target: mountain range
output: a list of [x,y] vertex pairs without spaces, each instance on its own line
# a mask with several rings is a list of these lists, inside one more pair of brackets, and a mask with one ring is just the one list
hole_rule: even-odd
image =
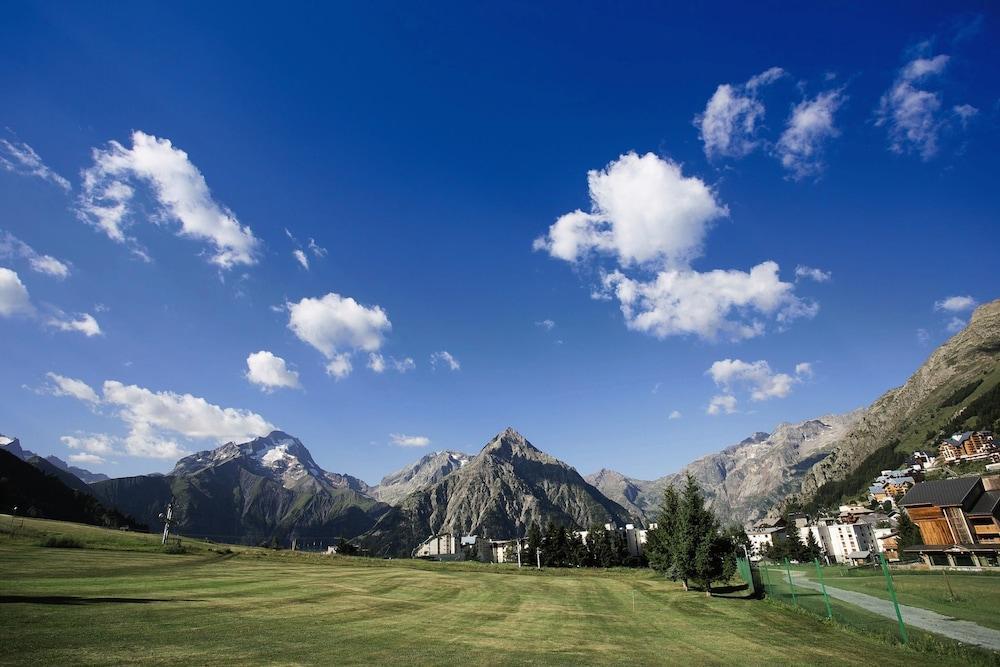
[[865,409],[779,425],[770,433],[759,432],[719,452],[702,457],[674,473],[651,480],[634,479],[607,468],[583,479],[574,468],[538,449],[511,427],[494,436],[475,456],[454,450],[430,453],[372,486],[351,475],[323,471],[300,440],[280,431],[243,443],[230,443],[180,459],[171,473],[111,479],[67,464],[54,456],[42,458],[22,448],[18,439],[0,436],[0,448],[79,495],[93,495],[102,503],[155,527],[166,504],[173,499],[180,533],[223,541],[251,543],[277,540],[357,538],[376,554],[404,555],[433,532],[450,531],[501,538],[523,535],[530,523],[554,523],[582,528],[605,523],[648,523],[655,520],[663,490],[691,473],[701,484],[710,503],[724,521],[749,524],[789,502],[809,508],[832,505],[863,490],[878,471],[899,465],[914,449],[932,449],[945,434],[970,428],[994,429],[1000,426],[1000,300],[977,308],[968,326],[940,347],[901,387],[889,391]]

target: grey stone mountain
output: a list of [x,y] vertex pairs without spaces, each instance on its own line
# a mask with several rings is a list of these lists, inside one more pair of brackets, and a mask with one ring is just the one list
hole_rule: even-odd
[[445,477],[469,462],[472,457],[464,452],[446,450],[427,454],[414,463],[384,477],[378,485],[370,488],[369,495],[382,502],[394,505],[413,492],[441,481]]
[[834,483],[846,480],[853,474],[858,477],[842,490],[849,494],[874,468],[898,462],[909,452],[925,448],[935,449],[940,437],[966,428],[997,429],[997,387],[1000,382],[1000,299],[976,308],[967,326],[934,351],[926,361],[902,386],[889,390],[864,411],[853,427],[839,439],[830,454],[811,467],[804,476],[796,499],[807,502],[819,496],[831,501],[833,497],[829,491]]
[[550,522],[576,528],[585,528],[610,521],[621,524],[631,521],[628,512],[620,505],[608,499],[589,483],[571,466],[539,450],[512,428],[507,428],[485,444],[481,452],[436,483],[408,495],[383,515],[372,530],[362,536],[361,541],[376,555],[408,555],[413,548],[431,534],[448,531],[499,539],[523,536],[532,522],[543,526]]
[[[35,464],[31,459],[36,458],[49,464],[59,470],[67,473],[87,484],[97,481],[108,480],[109,476],[99,473],[94,473],[85,469],[70,465],[61,459],[53,455],[42,457],[29,450],[23,449],[18,438],[7,436],[0,434],[0,447],[24,461]],[[51,469],[45,472],[52,473]]]
[[692,474],[702,487],[710,504],[723,521],[746,524],[762,518],[774,504],[796,490],[807,470],[831,451],[839,440],[858,420],[862,411],[856,411],[843,415],[829,415],[793,424],[783,423],[777,426],[773,433],[758,432],[732,446],[694,461],[679,471],[650,481],[631,478],[606,468],[586,478],[603,493],[628,509],[635,519],[647,524],[655,520],[663,492],[668,485],[680,484],[687,473]]
[[173,498],[179,532],[192,536],[232,542],[255,543],[274,539],[283,542],[292,537],[320,539],[329,542],[341,537],[352,538],[371,528],[388,507],[359,491],[368,487],[358,478],[324,471],[316,464],[308,450],[298,439],[278,430],[245,443],[230,443],[182,458],[169,475],[150,475],[113,479],[95,484],[91,487],[102,501],[150,525],[158,525],[157,516]]

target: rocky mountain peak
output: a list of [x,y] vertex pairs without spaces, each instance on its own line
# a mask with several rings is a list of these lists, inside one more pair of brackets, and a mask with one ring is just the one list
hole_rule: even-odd
[[508,459],[517,458],[525,458],[535,460],[552,458],[535,447],[522,435],[512,427],[508,427],[503,431],[499,433],[485,445],[481,453],[490,455],[496,458]]
[[3,447],[7,451],[20,459],[24,460],[26,457],[25,451],[21,447],[19,439],[15,437],[11,437],[0,434],[0,447]]

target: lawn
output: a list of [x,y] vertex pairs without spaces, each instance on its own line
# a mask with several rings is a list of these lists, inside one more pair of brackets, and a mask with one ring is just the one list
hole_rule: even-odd
[[[1000,607],[1000,576],[969,573],[948,572],[947,576],[940,571],[904,573],[895,570],[893,577],[898,600],[901,604],[924,608],[955,618],[971,621],[984,626],[1000,630],[1000,616],[997,612]],[[890,599],[881,573],[871,576],[841,576],[838,568],[828,568],[824,573],[828,585],[848,590],[865,593],[885,599]],[[815,580],[815,571],[805,570]],[[949,595],[948,584],[955,596]]]
[[[354,559],[243,548],[228,554],[223,546],[191,542],[191,553],[176,555],[158,552],[155,537],[27,519],[14,537],[4,531],[9,518],[0,515],[0,601],[3,621],[0,632],[0,664],[354,664],[447,663],[552,664],[870,664],[874,655],[882,665],[950,664],[954,658],[923,654],[851,633],[772,603],[691,594],[648,571],[551,570],[539,572],[515,567]],[[44,535],[76,535],[88,548],[60,549],[37,546]]]

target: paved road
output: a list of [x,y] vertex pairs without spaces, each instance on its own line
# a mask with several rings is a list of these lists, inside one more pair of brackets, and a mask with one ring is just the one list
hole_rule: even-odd
[[[972,622],[952,618],[926,609],[904,605],[899,605],[905,624],[948,637],[964,643],[977,645],[1000,652],[1000,631],[984,627]],[[843,601],[896,621],[895,611],[891,602],[867,594],[836,588],[828,584],[825,589],[830,597]],[[802,572],[795,572],[795,585],[821,590],[819,583],[806,578]]]

